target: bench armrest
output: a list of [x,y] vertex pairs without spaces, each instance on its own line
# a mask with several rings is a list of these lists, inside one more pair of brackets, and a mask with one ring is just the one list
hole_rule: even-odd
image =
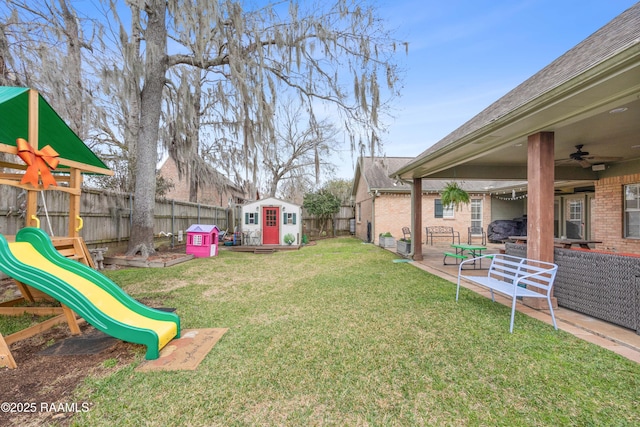
[[[531,273],[520,276],[514,281],[514,286],[518,286],[522,281],[526,279],[535,278],[536,276],[540,276],[544,277],[545,274],[549,274],[553,275],[555,270],[558,268],[550,268],[544,270]],[[548,287],[547,293],[549,292],[555,280],[555,277],[553,277],[552,280],[548,280],[548,278],[544,278],[547,283],[540,283],[540,287],[544,286]],[[531,285],[535,287],[535,284]]]

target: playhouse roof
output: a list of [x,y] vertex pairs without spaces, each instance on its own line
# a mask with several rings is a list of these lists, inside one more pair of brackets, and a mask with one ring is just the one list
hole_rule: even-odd
[[189,232],[211,233],[213,230],[220,231],[220,229],[215,225],[193,224],[185,232]]
[[[107,171],[110,169],[85,144],[68,126],[42,96],[38,93],[38,144],[40,148],[49,144],[62,158]],[[6,87],[0,86],[0,143],[16,147],[16,139],[21,138],[29,141],[29,88],[17,87]],[[60,168],[64,167],[61,163]]]

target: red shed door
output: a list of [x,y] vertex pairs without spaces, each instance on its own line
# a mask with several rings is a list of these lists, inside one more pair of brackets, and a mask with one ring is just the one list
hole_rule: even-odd
[[279,207],[263,207],[262,213],[264,220],[262,229],[263,233],[263,244],[279,244],[279,234],[280,236],[279,227]]

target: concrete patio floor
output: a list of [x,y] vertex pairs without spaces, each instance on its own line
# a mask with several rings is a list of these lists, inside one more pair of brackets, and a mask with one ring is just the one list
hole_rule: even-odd
[[[640,336],[635,331],[587,316],[564,308],[559,307],[554,310],[558,328],[570,333],[577,337],[605,348],[640,364]],[[436,242],[433,246],[429,245],[423,245],[423,254],[424,260],[412,262],[409,264],[457,284],[458,265],[443,265],[443,253],[452,251],[448,244],[440,244]],[[519,302],[517,306],[517,310],[530,316],[552,325],[552,320],[548,310],[539,310],[531,308]],[[478,293],[490,298],[489,291],[464,281],[461,285]],[[486,253],[497,253],[504,248],[504,245],[488,243]],[[496,294],[496,301],[506,305],[510,307],[510,300]],[[508,331],[508,318],[505,317],[505,327]],[[455,290],[451,297],[455,298]],[[395,248],[389,250],[395,253]],[[449,258],[447,262],[455,261]],[[477,274],[483,274],[479,270]]]

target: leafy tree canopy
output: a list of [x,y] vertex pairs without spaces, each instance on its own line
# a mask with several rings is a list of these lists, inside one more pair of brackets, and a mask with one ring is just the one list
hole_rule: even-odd
[[314,193],[309,193],[305,195],[303,203],[304,208],[311,214],[326,219],[339,212],[341,203],[339,199],[333,194],[324,190]]

